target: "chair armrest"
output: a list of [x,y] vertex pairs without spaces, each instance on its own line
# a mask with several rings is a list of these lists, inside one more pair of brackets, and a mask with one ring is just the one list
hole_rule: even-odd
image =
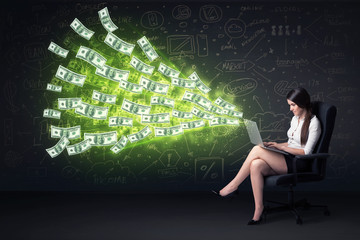
[[322,158],[326,158],[330,157],[330,154],[326,153],[317,153],[315,154],[301,155],[297,155],[296,154],[295,159],[302,159],[304,160],[309,159]]

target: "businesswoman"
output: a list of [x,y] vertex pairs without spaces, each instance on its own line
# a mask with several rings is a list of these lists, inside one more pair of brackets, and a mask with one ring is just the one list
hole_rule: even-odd
[[[290,91],[287,95],[287,101],[294,115],[291,121],[289,129],[287,133],[289,141],[282,143],[271,142],[263,143],[267,146],[274,147],[292,154],[287,155],[267,150],[258,146],[253,147],[234,179],[216,194],[222,197],[228,196],[236,192],[240,184],[250,175],[255,205],[255,209],[253,217],[248,223],[248,225],[254,225],[259,224],[262,220],[262,214],[264,209],[263,200],[263,194],[264,176],[283,174],[292,172],[292,158],[297,155],[311,154],[321,133],[320,121],[311,113],[311,103],[309,93],[303,88],[298,88]],[[301,171],[307,168],[306,163],[303,163],[302,166],[298,166],[296,170]]]

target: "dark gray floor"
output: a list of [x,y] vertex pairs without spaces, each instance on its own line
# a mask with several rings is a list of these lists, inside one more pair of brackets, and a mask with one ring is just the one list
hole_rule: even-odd
[[[304,223],[300,226],[295,223],[295,219],[291,213],[275,213],[267,216],[267,223],[257,226],[246,226],[247,221],[252,217],[253,205],[251,192],[241,192],[239,196],[231,200],[227,199],[222,200],[208,192],[121,194],[123,193],[2,193],[1,195],[0,240],[21,239],[44,239],[48,240],[59,239],[63,240],[70,239],[102,239],[106,240],[139,239],[145,240],[150,239],[158,240],[185,239],[290,239],[356,239],[360,236],[359,205],[360,195],[352,193],[297,193],[298,198],[305,196],[313,203],[327,203],[331,212],[331,217],[324,216],[322,212],[317,210],[301,211]],[[286,192],[266,192],[265,197],[278,200],[287,198]]]

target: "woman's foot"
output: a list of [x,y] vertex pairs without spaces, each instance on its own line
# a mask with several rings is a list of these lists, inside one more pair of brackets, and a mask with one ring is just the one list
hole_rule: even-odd
[[264,209],[264,206],[260,206],[262,207],[255,208],[255,210],[252,220],[257,221],[259,221],[262,217]]
[[223,197],[227,196],[238,191],[238,187],[236,186],[231,185],[233,184],[229,184],[221,190],[219,191],[219,195]]

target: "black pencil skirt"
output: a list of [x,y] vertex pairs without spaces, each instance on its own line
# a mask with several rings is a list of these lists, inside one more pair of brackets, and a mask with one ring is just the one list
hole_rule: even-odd
[[[309,161],[303,160],[299,160],[296,162],[296,166],[297,172],[305,172],[310,171],[311,166],[311,162]],[[296,156],[289,154],[290,155],[285,155],[284,153],[284,156],[288,170],[288,173],[292,173],[294,172],[293,165],[293,160],[295,157]]]

